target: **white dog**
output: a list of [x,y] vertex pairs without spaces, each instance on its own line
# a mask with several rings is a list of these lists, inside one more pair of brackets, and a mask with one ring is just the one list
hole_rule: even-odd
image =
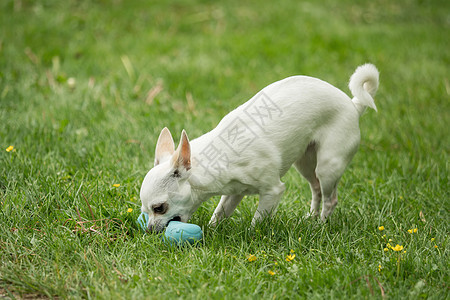
[[170,131],[165,127],[161,132],[156,147],[154,166],[145,177],[140,192],[142,211],[149,214],[148,230],[161,232],[171,220],[186,222],[201,204],[214,195],[223,195],[209,223],[213,225],[232,214],[245,194],[260,194],[259,204],[251,225],[275,212],[285,188],[280,179],[292,165],[308,180],[313,194],[309,216],[319,215],[319,207],[322,200],[321,220],[326,220],[337,204],[337,184],[358,148],[360,141],[359,119],[367,107],[376,108],[373,98],[377,90],[379,82],[379,73],[374,65],[366,64],[357,68],[350,79],[349,87],[354,97],[350,99],[344,92],[321,80],[305,76],[293,76],[267,86],[252,98],[225,116],[215,129],[190,142],[183,129],[180,143],[176,151]]

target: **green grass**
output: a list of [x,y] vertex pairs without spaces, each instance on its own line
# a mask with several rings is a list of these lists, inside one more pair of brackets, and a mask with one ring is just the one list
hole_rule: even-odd
[[[449,138],[450,102],[449,1],[342,1],[182,1],[46,1],[8,0],[0,2],[0,295],[83,298],[184,298],[188,299],[293,298],[382,298],[449,298]],[[376,101],[380,113],[369,111],[361,118],[362,145],[339,185],[340,203],[327,224],[301,218],[308,210],[310,195],[307,183],[292,169],[284,178],[287,188],[275,219],[248,230],[258,197],[246,197],[234,215],[214,230],[206,226],[219,198],[212,198],[198,210],[191,221],[203,227],[205,238],[201,245],[179,249],[164,245],[158,236],[142,235],[135,223],[140,211],[139,189],[144,176],[152,164],[157,134],[165,125],[178,135],[184,127],[192,139],[212,129],[227,112],[239,105],[269,83],[297,73],[319,77],[348,92],[347,82],[356,67],[370,61],[381,70],[381,82]],[[390,245],[403,245],[406,253],[383,250],[391,238]],[[148,92],[158,86],[163,89],[151,100]],[[290,263],[285,260],[292,248],[296,256]],[[248,255],[256,255],[256,261],[248,262]],[[12,144],[14,151],[4,151]]]

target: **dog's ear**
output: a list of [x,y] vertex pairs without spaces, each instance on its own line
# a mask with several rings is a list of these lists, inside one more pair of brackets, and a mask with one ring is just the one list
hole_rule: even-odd
[[157,142],[155,153],[155,160],[154,165],[156,166],[163,162],[167,161],[172,156],[175,151],[175,147],[173,139],[171,134],[167,127],[165,127],[161,132]]
[[190,145],[189,140],[185,131],[186,130],[183,130],[181,135],[181,139],[178,147],[175,153],[172,157],[172,166],[176,169],[184,168],[185,170],[189,170],[191,167],[191,156]]

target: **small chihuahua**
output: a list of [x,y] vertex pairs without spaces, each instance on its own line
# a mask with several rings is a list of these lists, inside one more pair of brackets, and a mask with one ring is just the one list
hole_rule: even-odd
[[337,185],[344,171],[357,151],[360,141],[359,119],[367,107],[375,109],[374,97],[379,85],[379,72],[373,64],[366,64],[357,68],[350,79],[349,87],[353,95],[353,100],[337,88],[321,80],[305,76],[293,76],[269,85],[248,101],[225,116],[216,128],[196,139],[189,141],[186,132],[182,131],[180,144],[176,150],[172,136],[167,128],[163,129],[157,141],[154,166],[146,175],[140,191],[143,212],[149,214],[148,231],[160,232],[173,220],[187,222],[200,204],[215,195],[223,195],[210,221],[210,225],[215,226],[224,218],[230,216],[244,196],[250,194],[260,194],[259,204],[252,221],[252,225],[275,212],[285,188],[280,179],[292,165],[308,180],[312,194],[309,216],[319,216],[319,203],[323,202],[320,217],[324,222],[337,205]]

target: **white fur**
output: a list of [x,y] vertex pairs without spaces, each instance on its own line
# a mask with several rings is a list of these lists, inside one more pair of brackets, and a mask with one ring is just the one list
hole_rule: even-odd
[[[378,87],[378,72],[374,65],[366,64],[357,68],[350,80],[349,86],[354,96],[353,100],[336,87],[318,79],[305,76],[293,76],[269,85],[248,101],[225,116],[215,129],[190,142],[184,130],[178,150],[174,151],[173,140],[167,128],[163,129],[156,149],[155,166],[147,173],[141,188],[142,211],[149,213],[149,230],[161,231],[174,216],[186,222],[201,204],[214,195],[223,195],[209,223],[214,225],[232,214],[245,194],[260,194],[259,205],[253,219],[252,224],[275,212],[285,188],[280,179],[292,165],[309,181],[312,193],[310,216],[318,216],[321,200],[322,204],[321,220],[325,220],[333,211],[337,203],[337,183],[356,152],[360,142],[359,118],[367,106],[376,110],[373,98]],[[163,213],[157,213],[152,210],[165,202],[169,208]]]

